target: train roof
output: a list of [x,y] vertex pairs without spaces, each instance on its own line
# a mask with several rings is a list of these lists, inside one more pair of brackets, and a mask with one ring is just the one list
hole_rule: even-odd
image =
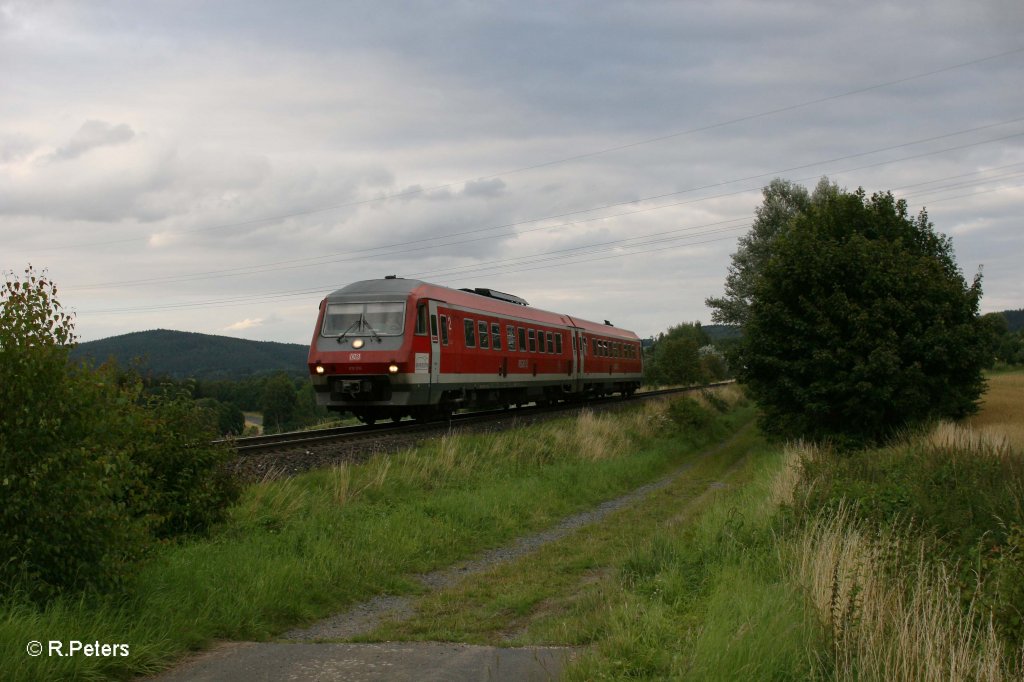
[[326,297],[329,302],[341,299],[360,301],[378,300],[381,295],[405,298],[415,293],[462,307],[475,309],[494,314],[520,318],[527,317],[542,323],[577,326],[590,333],[638,339],[634,332],[607,324],[603,324],[510,301],[510,299],[523,300],[507,294],[502,295],[510,298],[497,298],[485,292],[492,292],[488,289],[475,290],[453,289],[413,279],[390,278],[357,281],[333,292]]

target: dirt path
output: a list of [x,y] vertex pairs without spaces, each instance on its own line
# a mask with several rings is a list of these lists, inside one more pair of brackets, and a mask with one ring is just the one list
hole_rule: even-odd
[[[577,651],[570,647],[536,647],[506,648],[430,642],[352,644],[335,641],[365,635],[385,621],[403,621],[414,617],[417,597],[380,595],[308,627],[284,632],[276,643],[225,643],[190,660],[171,671],[154,679],[160,682],[290,680],[471,680],[508,681],[557,679],[563,667]],[[614,513],[669,485],[687,473],[695,464],[729,447],[747,428],[743,428],[729,439],[713,447],[661,479],[583,513],[568,517],[552,528],[519,539],[511,545],[490,550],[478,558],[416,577],[430,593],[450,587],[466,578],[520,558]],[[720,484],[710,483],[709,490]]]

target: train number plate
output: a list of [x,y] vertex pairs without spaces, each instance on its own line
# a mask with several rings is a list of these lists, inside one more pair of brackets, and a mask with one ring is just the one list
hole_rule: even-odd
[[360,361],[361,359],[361,353],[350,353],[349,356],[349,361]]

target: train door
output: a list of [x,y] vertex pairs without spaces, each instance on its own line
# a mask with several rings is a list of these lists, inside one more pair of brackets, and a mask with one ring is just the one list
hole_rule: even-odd
[[430,344],[429,374],[430,380],[430,399],[431,404],[439,402],[443,388],[440,381],[441,361],[441,347],[439,329],[438,301],[430,300],[428,304],[429,316]]
[[585,338],[582,333],[583,330],[579,328],[571,328],[572,346],[572,359],[573,365],[572,378],[572,390],[577,393],[582,391],[583,387],[582,375],[585,370],[584,361],[585,356],[584,351]]

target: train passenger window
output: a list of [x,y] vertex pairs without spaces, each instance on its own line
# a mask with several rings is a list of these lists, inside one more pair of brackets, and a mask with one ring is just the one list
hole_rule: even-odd
[[425,302],[417,304],[417,312],[415,332],[416,335],[426,335],[427,327],[427,306]]
[[502,346],[500,328],[500,323],[491,323],[492,348],[495,350],[501,350]]
[[506,325],[508,348],[509,351],[516,351],[516,342],[515,327],[511,325]]
[[438,321],[436,315],[432,314],[430,317],[431,332],[431,336],[436,339],[438,336]]
[[467,318],[464,321],[466,347],[471,348],[475,347],[475,327],[474,320]]
[[557,332],[554,337],[555,341],[555,353],[561,355],[563,351],[562,344],[562,332]]
[[592,338],[593,354],[595,357],[599,357],[598,342],[598,340]]
[[545,353],[545,331],[537,329],[538,349],[538,353]]
[[529,352],[536,352],[536,333],[534,329],[528,329],[529,341]]
[[447,315],[440,315],[441,336],[441,340],[442,344],[446,346],[449,345],[448,326],[449,321]]
[[554,353],[554,349],[553,332],[546,332],[547,348],[547,353]]
[[488,323],[481,319],[478,323],[479,348],[484,349],[489,348],[489,342]]
[[525,329],[519,326],[518,331],[518,345],[520,350],[525,352],[527,350],[526,333]]

